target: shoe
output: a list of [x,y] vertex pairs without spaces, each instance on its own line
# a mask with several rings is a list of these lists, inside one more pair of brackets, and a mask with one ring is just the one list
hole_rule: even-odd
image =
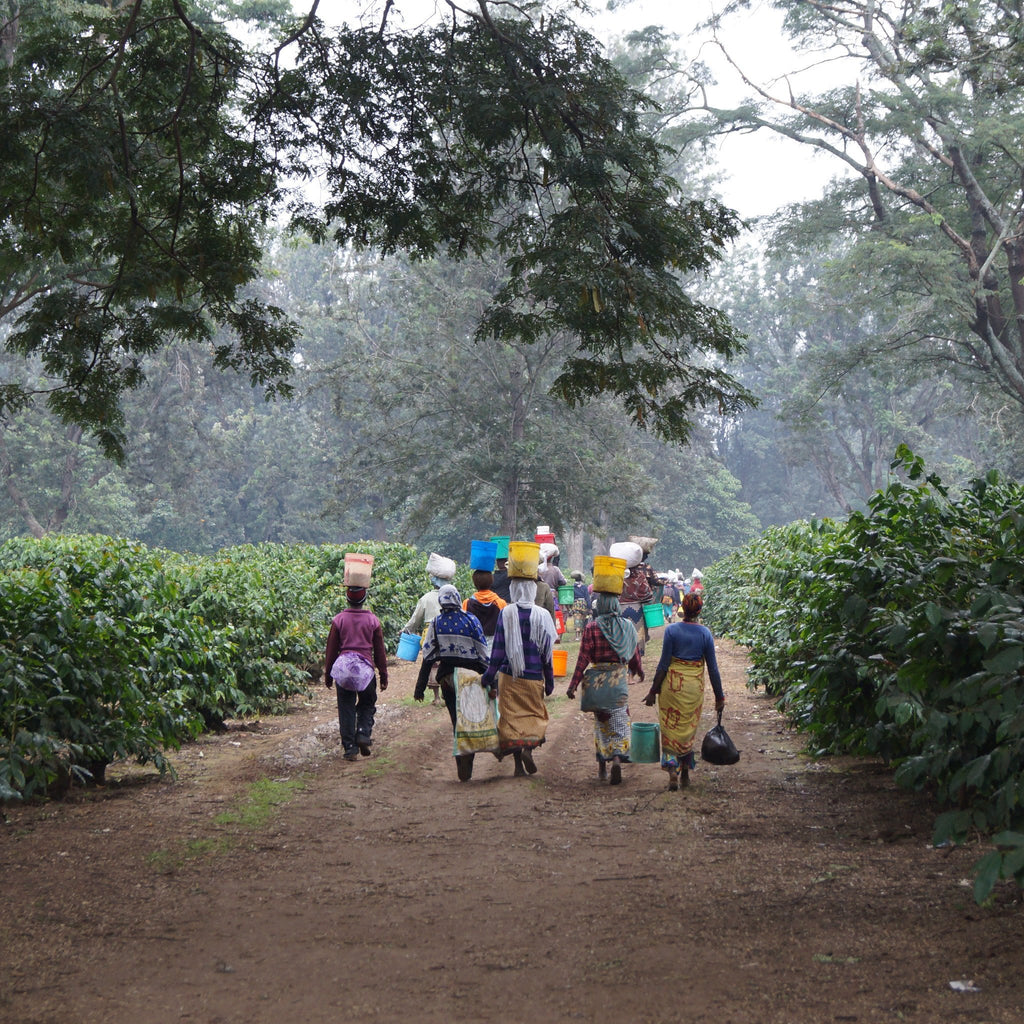
[[354,761],[358,760],[359,756],[359,751],[355,749],[344,752],[344,759],[348,761]]
[[609,784],[614,786],[620,784],[622,780],[622,772],[621,765],[617,760],[612,764]]
[[371,748],[372,746],[372,740],[368,739],[360,739],[356,739],[359,752],[364,756],[370,756],[372,752]]
[[463,782],[470,780],[472,776],[474,755],[471,753],[466,755],[456,755],[458,779]]
[[608,775],[607,766],[606,762],[602,761],[598,765],[598,773],[599,781],[605,781]]
[[679,787],[679,774],[677,770],[673,769],[669,769],[668,776],[669,774],[668,789],[671,791],[676,791]]
[[521,753],[521,759],[527,773],[531,775],[537,773],[537,767],[534,761],[531,750],[523,750]]

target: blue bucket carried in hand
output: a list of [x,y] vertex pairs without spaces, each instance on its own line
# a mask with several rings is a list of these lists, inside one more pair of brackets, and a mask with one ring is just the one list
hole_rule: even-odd
[[493,541],[472,540],[471,544],[470,561],[470,569],[474,571],[479,570],[490,572],[494,571],[497,557],[498,545]]
[[635,763],[656,763],[660,761],[660,727],[658,723],[638,722],[633,721],[631,725],[630,748],[630,760]]
[[421,643],[421,637],[416,634],[409,634],[403,632],[400,636],[397,652],[397,658],[415,663],[419,654]]

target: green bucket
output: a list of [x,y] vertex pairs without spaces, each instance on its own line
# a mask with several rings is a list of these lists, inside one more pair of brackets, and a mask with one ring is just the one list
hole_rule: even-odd
[[660,727],[658,723],[639,722],[633,721],[631,725],[630,750],[630,760],[635,763],[657,763],[660,759]]
[[559,605],[564,606],[571,606],[574,602],[574,589],[572,585],[562,585],[557,588]]
[[647,604],[643,605],[643,612],[646,625],[650,628],[664,625],[665,619],[663,610],[663,606],[660,604]]

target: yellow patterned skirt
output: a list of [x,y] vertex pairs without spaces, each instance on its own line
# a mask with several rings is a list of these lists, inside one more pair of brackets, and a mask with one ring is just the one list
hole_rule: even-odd
[[500,752],[504,754],[519,750],[537,748],[544,742],[548,720],[548,712],[544,697],[544,681],[513,677],[505,673],[498,673],[498,732]]
[[689,661],[672,658],[658,697],[659,717],[662,751],[662,767],[667,770],[677,770],[681,767],[693,767],[694,761],[693,748],[694,739],[703,708],[705,684],[703,660]]

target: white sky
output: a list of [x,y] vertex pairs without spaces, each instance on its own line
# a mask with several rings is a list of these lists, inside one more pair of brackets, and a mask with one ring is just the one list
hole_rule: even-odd
[[[764,131],[752,135],[730,135],[720,147],[719,161],[723,177],[720,187],[724,201],[747,219],[767,214],[787,203],[818,195],[829,179],[841,170],[835,161]],[[710,95],[713,104],[727,108],[750,93],[714,47],[694,34],[694,26],[722,4],[713,0],[630,0],[611,13],[605,9],[605,0],[590,0],[597,12],[589,28],[597,37],[606,40],[655,23],[678,36],[678,47],[687,60],[700,56],[714,71],[718,84]],[[765,3],[755,3],[750,13],[729,19],[722,35],[735,61],[760,83],[803,66],[808,60],[793,52],[781,35],[781,16]],[[382,0],[320,0],[318,15],[327,21],[378,24],[383,6]],[[396,0],[388,19],[409,28],[430,18],[439,0]],[[810,88],[813,80],[808,73],[794,79]],[[307,9],[306,0],[292,0],[297,11]]]

